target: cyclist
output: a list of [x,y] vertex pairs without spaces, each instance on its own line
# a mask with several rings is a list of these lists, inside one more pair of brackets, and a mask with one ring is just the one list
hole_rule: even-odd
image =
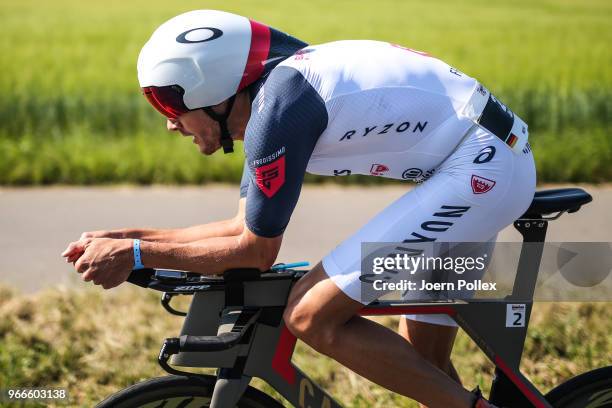
[[535,166],[527,140],[527,126],[474,79],[443,62],[424,53],[387,43],[372,41],[341,41],[311,46],[270,27],[231,13],[200,9],[180,15],[161,25],[144,46],[138,59],[138,77],[145,96],[154,107],[167,117],[167,129],[192,137],[202,153],[209,155],[222,148],[227,154],[233,150],[233,140],[244,140],[245,162],[237,216],[233,219],[176,230],[130,229],[84,233],[80,240],[72,243],[63,254],[86,279],[110,289],[124,281],[134,265],[218,274],[230,268],[255,267],[265,271],[274,263],[306,172],[334,176],[360,174],[416,181],[421,184],[397,200],[331,252],[293,287],[284,317],[288,329],[311,346],[380,385],[432,407],[492,407],[478,392],[464,390],[449,358],[457,327],[445,316],[409,316],[402,321],[401,332],[413,345],[397,334],[356,314],[370,300],[362,297],[360,275],[360,243],[366,241],[395,242],[484,242],[494,240],[496,233],[521,215],[531,202],[535,187]]

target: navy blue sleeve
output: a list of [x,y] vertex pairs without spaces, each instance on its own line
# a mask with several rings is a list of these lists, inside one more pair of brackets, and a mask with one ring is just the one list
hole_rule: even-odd
[[245,160],[243,171],[240,184],[240,198],[243,198],[247,196],[248,189],[250,180],[250,175],[249,171],[248,162],[249,161]]
[[299,197],[307,165],[318,139],[327,126],[328,117],[324,101],[298,70],[289,67],[281,66],[273,70],[253,102],[251,117],[246,129],[244,146],[250,179],[247,193],[246,212],[246,226],[256,235],[266,237],[276,237],[284,232]]

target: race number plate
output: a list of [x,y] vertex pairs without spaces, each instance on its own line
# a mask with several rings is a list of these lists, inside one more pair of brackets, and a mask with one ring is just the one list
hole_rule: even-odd
[[525,327],[526,304],[507,304],[506,321],[506,327]]

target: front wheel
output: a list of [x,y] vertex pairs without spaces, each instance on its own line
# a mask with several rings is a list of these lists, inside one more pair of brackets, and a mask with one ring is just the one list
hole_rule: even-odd
[[[216,379],[214,376],[205,376],[191,377],[170,375],[163,377],[155,378],[136,384],[110,396],[95,407],[102,408],[156,408],[160,407],[203,408],[209,407]],[[266,394],[254,388],[249,386],[236,406],[238,408],[266,408],[283,407],[280,403]]]
[[547,394],[546,398],[554,408],[607,408],[612,407],[612,366],[608,366],[590,371],[582,374],[567,381],[556,387]]

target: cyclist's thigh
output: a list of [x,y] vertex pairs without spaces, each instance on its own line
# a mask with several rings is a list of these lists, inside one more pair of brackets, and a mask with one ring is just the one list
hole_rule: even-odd
[[338,288],[328,277],[320,262],[314,268],[296,282],[293,286],[288,299],[284,314],[284,318],[289,327],[295,329],[306,322],[310,325],[324,324],[331,325],[343,324],[356,314],[364,305],[349,297]]
[[499,139],[482,128],[476,126],[457,149],[439,168],[435,175],[400,198],[381,212],[352,236],[342,243],[323,259],[323,265],[327,274],[342,291],[350,297],[365,304],[374,299],[363,299],[360,278],[361,242],[398,242],[421,243],[434,241],[441,242],[486,242],[521,215],[531,202],[535,188],[535,170],[531,151],[516,155]]
[[[495,246],[496,234],[485,242],[467,242],[463,243],[453,242],[453,248],[447,255],[456,259],[478,259],[484,266],[480,268],[446,269],[437,269],[421,270],[412,278],[416,281],[453,283],[453,290],[444,288],[433,291],[423,290],[403,291],[402,296],[402,301],[419,301],[461,299],[469,299],[473,297],[474,290],[460,285],[460,280],[471,282],[482,279],[489,265]],[[458,326],[455,322],[446,315],[418,314],[409,314],[404,317],[415,321],[448,326]]]

